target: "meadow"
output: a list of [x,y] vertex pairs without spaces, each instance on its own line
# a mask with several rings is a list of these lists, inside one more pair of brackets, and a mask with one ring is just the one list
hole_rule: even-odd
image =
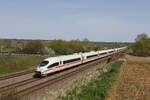
[[45,56],[0,56],[0,75],[9,73],[16,72],[24,70],[36,68],[36,66],[39,62],[45,58]]

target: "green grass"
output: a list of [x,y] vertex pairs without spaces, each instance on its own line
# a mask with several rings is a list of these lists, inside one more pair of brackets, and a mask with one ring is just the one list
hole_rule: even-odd
[[98,77],[91,80],[91,81],[84,85],[80,85],[80,84],[77,86],[71,89],[70,89],[67,91],[65,96],[59,96],[59,99],[66,100],[104,100],[107,95],[108,90],[110,89],[111,85],[115,80],[116,75],[117,77],[118,70],[123,62],[124,61],[117,61],[112,63],[111,63],[106,66],[103,70],[99,69],[98,68],[99,73],[101,73]]
[[24,70],[28,69],[35,68],[39,62],[45,58],[46,57],[40,56],[0,56],[0,75],[3,74],[5,74],[15,72]]

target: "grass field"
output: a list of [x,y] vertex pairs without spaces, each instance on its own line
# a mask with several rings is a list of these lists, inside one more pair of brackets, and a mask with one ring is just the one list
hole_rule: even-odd
[[0,75],[10,73],[19,71],[28,69],[35,68],[40,61],[46,57],[38,56],[0,56]]
[[143,57],[127,56],[127,60],[124,64],[122,68],[120,69],[120,73],[118,78],[117,80],[112,87],[112,88],[109,92],[109,94],[106,100],[150,100],[150,57]]
[[104,100],[107,95],[107,93],[109,89],[110,88],[112,83],[115,81],[115,77],[117,76],[118,71],[120,67],[123,62],[124,61],[118,61],[111,63],[106,66],[105,66],[103,70],[102,69],[98,69],[98,71],[97,75],[93,75],[89,82],[86,81],[89,79],[84,80],[87,82],[82,82],[77,83],[74,87],[66,91],[65,95],[63,95],[59,96],[59,99],[64,100]]

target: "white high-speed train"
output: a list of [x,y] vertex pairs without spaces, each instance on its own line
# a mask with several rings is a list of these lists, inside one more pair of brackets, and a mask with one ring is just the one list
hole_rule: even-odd
[[98,59],[108,56],[112,55],[112,54],[120,52],[125,50],[126,49],[128,48],[126,47],[122,47],[120,48],[110,49],[106,50],[94,51],[83,53],[77,53],[70,55],[66,55],[62,56],[52,57],[45,59],[38,65],[34,75],[34,77],[40,77],[45,76],[51,73],[62,70],[68,68],[78,65],[88,62]]

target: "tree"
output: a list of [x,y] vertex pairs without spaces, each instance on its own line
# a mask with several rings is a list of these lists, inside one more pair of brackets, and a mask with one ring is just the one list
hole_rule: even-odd
[[55,51],[57,55],[62,55],[76,53],[83,52],[87,52],[93,50],[100,50],[102,48],[100,44],[93,43],[88,40],[89,39],[84,39],[83,41],[77,40],[72,40],[68,41],[62,40],[54,40],[50,42],[49,43],[49,48],[50,48]]
[[64,55],[73,53],[72,49],[69,48],[68,46],[69,46],[67,41],[63,40],[54,40],[49,43],[49,48],[53,49],[56,53],[58,55]]
[[34,40],[27,42],[24,46],[22,51],[23,53],[32,54],[44,54],[44,52],[43,52],[45,47],[43,42],[40,40]]
[[10,52],[12,50],[13,46],[12,45],[12,41],[8,39],[1,39],[0,42],[0,51],[3,52]]
[[135,39],[135,41],[137,41],[148,38],[148,35],[146,33],[142,33],[138,35],[137,36]]
[[138,56],[150,56],[150,39],[146,33],[141,33],[143,34],[139,34],[135,39],[135,44],[134,42],[131,46],[131,50],[132,50],[131,54]]
[[150,38],[146,38],[141,40],[140,40],[136,42],[131,46],[132,52],[133,55],[140,56],[150,56]]

